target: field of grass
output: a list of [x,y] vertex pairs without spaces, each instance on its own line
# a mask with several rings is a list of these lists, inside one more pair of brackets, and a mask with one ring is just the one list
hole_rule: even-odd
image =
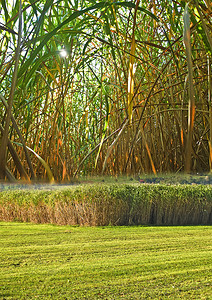
[[212,230],[211,226],[161,227],[130,227],[91,227],[59,226],[42,224],[16,223],[0,222],[0,299],[199,299],[212,299],[211,289],[212,281],[212,244],[211,240]]
[[133,180],[128,182],[120,182],[116,183],[110,182],[91,182],[91,184],[65,185],[60,185],[48,186],[48,185],[3,187],[0,191],[0,221],[15,221],[39,223],[48,223],[62,225],[78,225],[95,226],[118,225],[212,225],[212,186],[209,184],[182,184],[140,183],[137,181]]

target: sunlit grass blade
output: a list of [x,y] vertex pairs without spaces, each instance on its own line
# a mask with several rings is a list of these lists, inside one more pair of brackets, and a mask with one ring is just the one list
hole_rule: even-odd
[[130,58],[128,76],[128,115],[130,122],[131,124],[132,122],[133,102],[134,92],[134,82],[135,64],[135,52],[136,46],[134,34],[133,32],[132,42],[131,45]]
[[27,146],[27,149],[33,153],[38,159],[41,163],[45,169],[50,183],[54,183],[54,177],[50,169],[50,168],[46,162],[33,150]]
[[209,44],[210,46],[210,53],[212,56],[212,40],[210,28],[209,30],[204,20],[203,15],[201,11],[198,3],[197,0],[193,1],[195,2],[195,5],[199,14],[202,24],[202,26],[204,30],[206,36]]
[[193,130],[194,126],[195,110],[195,97],[194,93],[193,76],[193,71],[192,54],[191,47],[190,26],[190,17],[188,9],[188,4],[186,4],[184,15],[184,45],[185,43],[187,61],[188,73],[189,104],[188,113],[188,134],[186,150],[185,163],[185,171],[189,173],[191,168],[191,158],[192,150]]

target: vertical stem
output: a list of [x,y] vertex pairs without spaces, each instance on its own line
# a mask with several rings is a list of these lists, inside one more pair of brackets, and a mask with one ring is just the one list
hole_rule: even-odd
[[208,96],[209,108],[209,112],[210,130],[209,148],[209,160],[210,172],[212,172],[212,95],[212,90],[211,73],[211,61],[209,57],[208,58]]
[[6,158],[7,150],[8,138],[9,128],[11,117],[13,102],[16,85],[17,80],[18,68],[20,52],[21,41],[22,29],[22,5],[21,0],[20,0],[19,11],[19,22],[18,37],[17,46],[15,54],[15,62],[13,75],[10,93],[8,100],[8,104],[7,113],[6,117],[4,130],[1,141],[0,146],[0,179],[4,179],[6,174]]
[[189,173],[191,169],[191,163],[192,143],[193,129],[194,125],[195,109],[194,91],[193,78],[193,67],[191,51],[190,29],[190,16],[188,10],[188,3],[185,8],[184,17],[184,42],[186,50],[186,54],[188,70],[188,84],[189,88],[188,89],[189,99],[188,120],[188,130],[187,143],[185,159],[185,169],[186,173]]

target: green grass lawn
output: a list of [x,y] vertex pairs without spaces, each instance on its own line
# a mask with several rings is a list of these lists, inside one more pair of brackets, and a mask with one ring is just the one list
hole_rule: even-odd
[[212,240],[212,226],[180,227],[79,227],[0,222],[0,299],[212,299]]

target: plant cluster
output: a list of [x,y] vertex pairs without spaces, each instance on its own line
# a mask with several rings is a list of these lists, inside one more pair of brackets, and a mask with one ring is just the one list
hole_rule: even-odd
[[9,221],[16,221],[40,223],[50,223],[64,225],[79,225],[94,226],[117,225],[185,225],[212,224],[212,187],[201,185],[192,186],[188,185],[154,185],[122,184],[102,185],[98,184],[79,187],[74,187],[66,189],[46,191],[24,190],[4,191],[0,192],[0,220]]
[[211,77],[212,30],[211,17],[212,12],[209,0],[191,0],[187,6],[187,1],[156,0],[150,1],[137,0],[133,1],[57,0],[14,1],[4,0],[0,5],[0,136],[0,179],[25,179],[46,178],[59,180],[67,180],[79,174],[128,174],[184,171],[210,171],[211,167],[212,148]]

